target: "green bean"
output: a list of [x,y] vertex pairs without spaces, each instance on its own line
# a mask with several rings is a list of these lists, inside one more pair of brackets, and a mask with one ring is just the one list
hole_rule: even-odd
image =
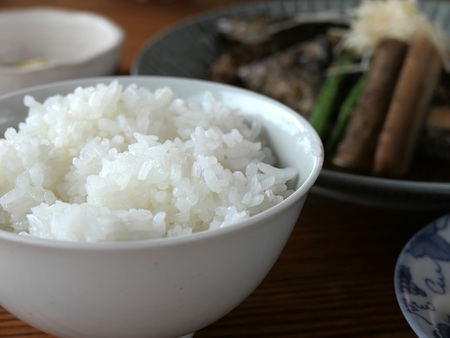
[[354,85],[342,105],[340,109],[334,126],[327,142],[327,150],[331,152],[334,150],[337,145],[343,137],[348,123],[351,118],[352,112],[357,103],[360,96],[364,88],[367,81],[367,76],[363,75]]
[[313,112],[309,120],[311,124],[315,129],[319,136],[324,140],[330,124],[334,112],[336,108],[343,85],[346,78],[346,74],[340,70],[347,64],[349,58],[345,57],[338,63],[337,69],[337,73],[329,76],[326,80],[319,95],[319,97],[314,107]]

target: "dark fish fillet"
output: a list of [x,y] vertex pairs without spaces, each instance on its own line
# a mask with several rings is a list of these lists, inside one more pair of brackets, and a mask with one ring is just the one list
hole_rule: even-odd
[[331,28],[344,28],[348,27],[347,23],[329,19],[325,19],[311,22],[299,22],[290,18],[278,18],[256,17],[257,18],[243,20],[222,18],[217,23],[217,31],[219,36],[219,40],[224,50],[227,50],[234,59],[236,63],[240,65],[269,56],[276,52],[286,49],[295,44],[310,40],[319,35],[323,35]]
[[294,45],[284,51],[275,54],[260,61],[255,61],[248,65],[241,66],[238,71],[238,77],[242,86],[273,98],[289,106],[308,119],[310,115],[324,80],[324,71],[328,67],[331,60],[331,50],[327,39],[322,36],[311,41]]

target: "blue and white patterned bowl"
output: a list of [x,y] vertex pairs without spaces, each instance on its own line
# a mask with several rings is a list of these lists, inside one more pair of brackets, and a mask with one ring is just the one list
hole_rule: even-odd
[[395,292],[402,312],[415,333],[421,338],[429,337],[442,338],[450,337],[450,214],[446,214],[421,230],[414,236],[410,240],[401,252],[396,265],[395,274]]

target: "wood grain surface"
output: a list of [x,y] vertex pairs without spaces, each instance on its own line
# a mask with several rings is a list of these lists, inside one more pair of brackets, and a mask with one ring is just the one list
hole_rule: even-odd
[[[310,194],[296,227],[281,256],[268,276],[252,295],[224,318],[197,332],[194,338],[291,337],[357,337],[400,338],[415,337],[402,314],[396,300],[394,290],[394,268],[399,253],[410,237],[421,228],[445,212],[441,211],[426,212],[390,210],[354,205]],[[92,11],[108,16],[124,28],[127,36],[119,73],[128,74],[134,60],[145,43],[171,26],[182,21],[216,7],[225,5],[225,1],[211,0],[177,0],[162,2],[151,1],[143,2],[127,0],[40,0],[0,0],[0,11],[12,7],[24,7],[45,5]],[[0,307],[0,337],[21,337],[48,338],[52,337],[25,324]]]

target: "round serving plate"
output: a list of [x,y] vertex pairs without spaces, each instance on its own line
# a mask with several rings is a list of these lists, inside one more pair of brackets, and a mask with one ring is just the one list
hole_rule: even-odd
[[[346,20],[350,9],[357,7],[361,0],[285,0],[283,1],[263,1],[225,7],[190,19],[164,32],[156,38],[151,40],[145,45],[132,66],[132,75],[163,75],[203,79],[208,79],[210,67],[218,58],[221,54],[215,30],[217,20],[224,17],[231,18],[240,18],[253,17],[257,15],[302,15],[309,20],[316,15],[325,12],[332,12]],[[446,209],[450,206],[450,182],[437,182],[391,179],[346,173],[324,168],[311,192],[329,197],[354,203],[363,204],[386,208],[423,210]],[[417,2],[421,10],[432,20],[436,22],[450,35],[450,1],[429,0]]]

